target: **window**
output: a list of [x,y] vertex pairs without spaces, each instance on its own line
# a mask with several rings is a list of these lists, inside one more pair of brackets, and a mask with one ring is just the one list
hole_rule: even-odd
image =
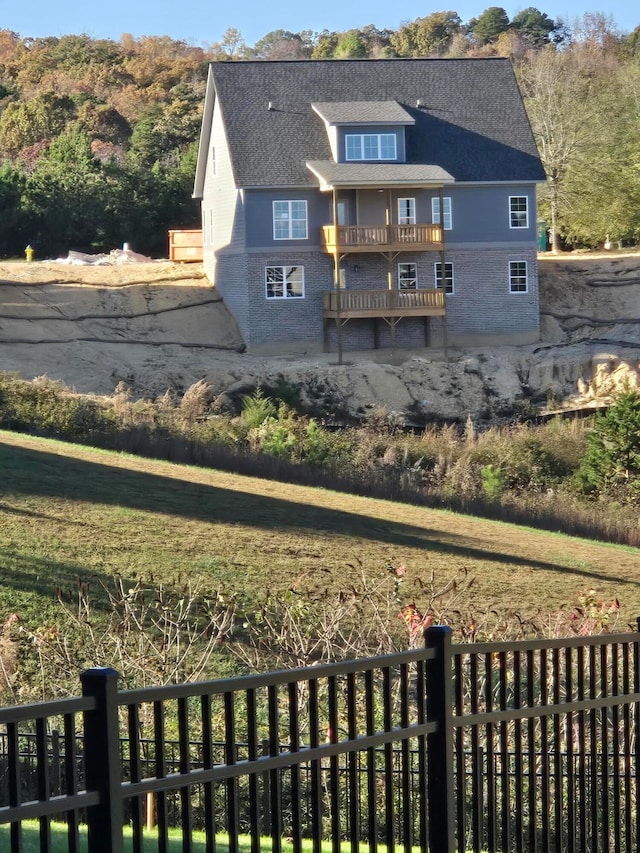
[[[444,267],[444,282],[445,294],[450,295],[454,293],[454,280],[453,263],[445,262]],[[435,287],[438,289],[442,289],[443,284],[442,277],[442,264],[438,262],[439,263],[435,263]]]
[[266,299],[300,298],[304,297],[304,267],[300,266],[271,266],[265,268]]
[[211,147],[211,173],[214,177],[216,174],[216,152],[215,147]]
[[273,201],[273,216],[274,240],[281,240],[307,239],[307,202],[303,200],[299,201],[294,200],[292,201]]
[[[451,197],[443,197],[444,223],[444,230],[452,230],[452,212]],[[440,198],[435,196],[432,200],[432,224],[440,224]]]
[[396,134],[384,134],[345,134],[345,156],[347,161],[378,160],[397,160],[396,145]]
[[527,261],[511,261],[509,264],[509,275],[510,293],[527,293],[528,288]]
[[417,265],[414,263],[403,262],[398,264],[398,285],[400,290],[413,290],[417,289]]
[[528,200],[526,196],[510,196],[509,200],[510,216],[510,228],[528,228]]
[[403,225],[412,225],[416,224],[415,203],[415,198],[398,198],[398,224]]

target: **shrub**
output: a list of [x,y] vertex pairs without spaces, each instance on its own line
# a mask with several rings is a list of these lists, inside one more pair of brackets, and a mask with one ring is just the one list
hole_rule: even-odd
[[241,418],[243,425],[247,432],[260,426],[263,422],[269,418],[274,418],[278,412],[275,404],[270,397],[266,397],[260,387],[252,395],[244,398]]
[[615,404],[604,413],[596,416],[592,431],[588,437],[588,448],[581,462],[577,477],[577,481],[584,492],[613,492],[622,489],[627,499],[637,500],[640,495],[640,394],[634,390],[619,396]]
[[490,464],[485,466],[481,469],[482,487],[484,494],[491,500],[495,500],[499,498],[505,490],[505,478],[503,472],[499,467]]

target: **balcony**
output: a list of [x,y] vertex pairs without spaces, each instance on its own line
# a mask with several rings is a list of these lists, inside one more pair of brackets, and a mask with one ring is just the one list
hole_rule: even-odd
[[333,254],[337,251],[342,254],[359,252],[418,251],[441,250],[443,246],[442,226],[421,224],[401,225],[393,224],[391,225],[375,225],[361,226],[343,225],[322,227],[323,246],[326,252]]
[[353,290],[327,291],[323,292],[323,320],[336,319],[345,320],[357,318],[370,318],[383,317],[388,318],[445,316],[445,293],[440,289],[429,289],[403,290],[392,289],[378,290]]

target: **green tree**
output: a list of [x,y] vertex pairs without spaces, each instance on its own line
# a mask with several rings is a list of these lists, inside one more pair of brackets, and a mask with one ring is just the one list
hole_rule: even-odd
[[579,482],[584,490],[599,493],[618,490],[621,486],[629,497],[640,498],[640,393],[634,390],[621,394],[616,401],[606,412],[595,417],[593,429],[589,436],[587,451],[581,462],[578,474]]
[[103,184],[99,166],[92,156],[89,138],[81,128],[75,127],[65,132],[52,142],[47,153],[40,158],[32,174],[28,175],[24,196],[25,207],[34,218],[38,229],[39,251],[46,254],[63,252],[72,249],[89,250],[95,243],[100,241],[101,223],[104,215]]
[[563,195],[566,200],[561,218],[563,232],[572,243],[591,246],[601,245],[606,236],[615,241],[640,238],[640,103],[636,94],[640,89],[640,67],[633,63],[620,64],[610,57],[602,60],[603,66],[597,93],[594,97],[600,109],[582,143],[566,176]]
[[25,214],[20,204],[25,183],[25,176],[22,170],[6,162],[0,166],[0,221],[2,225],[0,232],[0,256],[15,255],[21,253],[24,249],[29,239],[24,237],[27,226]]
[[335,58],[365,58],[367,55],[367,47],[366,42],[361,33],[357,30],[349,30],[340,36],[335,51]]
[[509,17],[503,7],[489,7],[476,19],[472,19],[469,23],[469,29],[474,40],[480,44],[484,44],[495,43],[501,34],[509,29],[510,25]]
[[556,24],[547,14],[540,11],[534,7],[527,7],[517,13],[511,21],[511,25],[518,33],[526,44],[533,48],[540,48],[549,43],[552,35],[556,30]]
[[589,159],[595,149],[599,151],[598,157],[605,157],[608,153],[605,144],[611,125],[606,93],[610,91],[609,78],[612,69],[598,56],[586,51],[569,49],[560,52],[549,46],[543,50],[531,52],[519,68],[519,79],[528,114],[547,176],[547,183],[540,195],[542,211],[548,213],[553,252],[560,252],[563,236],[570,236],[567,218],[572,202],[569,186],[571,176],[594,164]]

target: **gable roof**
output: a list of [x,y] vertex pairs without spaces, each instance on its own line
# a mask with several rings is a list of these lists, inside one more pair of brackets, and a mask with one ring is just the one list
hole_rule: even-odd
[[236,183],[238,187],[317,186],[317,177],[304,165],[309,161],[330,161],[332,157],[325,122],[311,106],[334,104],[336,112],[345,117],[340,105],[353,102],[395,102],[416,124],[406,127],[407,164],[437,166],[458,182],[540,182],[545,178],[515,76],[509,59],[480,59],[305,60],[293,61],[220,62],[211,63],[194,196],[201,195],[213,102],[221,109]]

